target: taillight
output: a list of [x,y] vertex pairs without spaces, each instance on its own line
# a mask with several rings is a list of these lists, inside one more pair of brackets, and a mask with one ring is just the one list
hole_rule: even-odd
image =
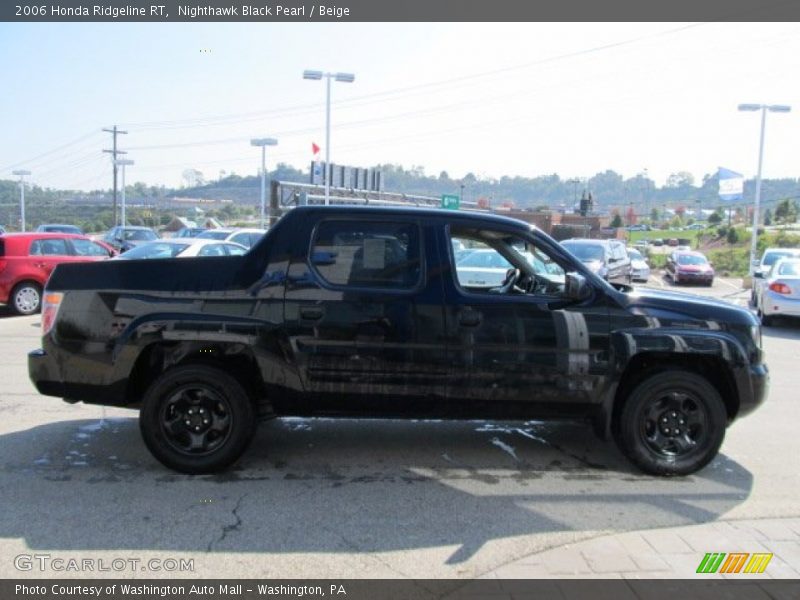
[[5,270],[7,264],[7,260],[4,260],[0,259],[0,272],[1,272]]
[[791,294],[791,290],[789,286],[783,283],[775,282],[769,285],[769,289],[774,292],[780,294],[787,295]]
[[41,317],[42,336],[48,335],[55,323],[60,305],[63,298],[63,293],[49,292],[44,295],[42,306]]

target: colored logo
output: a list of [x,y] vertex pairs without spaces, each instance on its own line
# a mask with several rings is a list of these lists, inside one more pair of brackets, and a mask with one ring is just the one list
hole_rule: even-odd
[[774,555],[770,553],[706,553],[696,570],[697,573],[710,574],[718,573],[723,574],[754,573],[763,573]]

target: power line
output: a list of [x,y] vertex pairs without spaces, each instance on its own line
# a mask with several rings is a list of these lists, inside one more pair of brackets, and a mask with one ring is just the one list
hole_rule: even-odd
[[[441,80],[386,90],[344,99],[333,103],[336,107],[357,106],[373,103],[364,101],[383,100],[387,97],[406,94],[418,91],[445,87],[450,88],[455,84],[514,72],[595,53],[639,43],[646,40],[682,32],[690,29],[705,26],[711,23],[692,23],[664,31],[600,45],[524,63]],[[221,124],[226,121],[249,120],[262,116],[288,116],[299,111],[319,110],[325,104],[321,103],[312,103],[303,105],[289,106],[260,111],[191,118],[191,119],[156,121],[133,123],[124,123],[127,127],[138,130],[179,128],[202,125]]]
[[97,131],[93,131],[67,143],[28,159],[0,167],[0,172],[15,168],[24,165],[28,165],[32,162],[60,151],[77,144],[97,134]]

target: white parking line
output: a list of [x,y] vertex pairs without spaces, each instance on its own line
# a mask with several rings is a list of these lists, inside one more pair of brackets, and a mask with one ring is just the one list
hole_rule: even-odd
[[738,291],[742,291],[744,289],[739,285],[738,285],[731,283],[725,279],[718,277],[716,279],[717,281],[726,285]]

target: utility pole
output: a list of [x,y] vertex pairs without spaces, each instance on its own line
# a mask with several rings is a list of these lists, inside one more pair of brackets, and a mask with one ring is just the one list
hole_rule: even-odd
[[25,204],[25,186],[24,177],[31,175],[31,172],[27,170],[16,170],[12,173],[19,177],[20,193],[20,231],[25,233],[26,229]]
[[112,129],[105,128],[101,131],[112,133],[112,150],[104,149],[103,152],[112,154],[113,178],[113,219],[114,225],[118,225],[117,210],[117,175],[118,171],[117,158],[117,154],[124,154],[128,153],[117,149],[117,134],[127,134],[127,131],[118,130],[117,126],[115,124]]

